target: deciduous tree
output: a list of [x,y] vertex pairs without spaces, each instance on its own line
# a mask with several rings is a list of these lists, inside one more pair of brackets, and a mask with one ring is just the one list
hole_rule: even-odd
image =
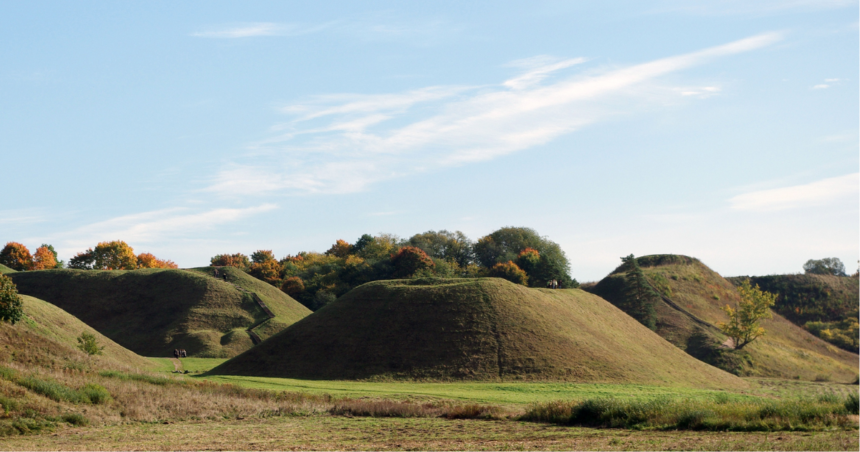
[[806,262],[803,266],[805,273],[810,274],[841,276],[847,276],[844,265],[839,258],[825,258],[817,260],[811,259]]
[[106,242],[100,242],[93,251],[94,259],[94,264],[92,268],[102,270],[133,270],[137,268],[137,259],[132,247],[125,242],[120,240]]
[[250,262],[247,256],[241,253],[237,253],[235,254],[220,254],[211,258],[210,262],[212,266],[230,266],[246,270],[250,267]]
[[549,280],[557,280],[562,288],[575,288],[580,285],[569,275],[569,262],[564,252],[559,245],[540,235],[532,229],[521,227],[504,227],[478,240],[474,247],[475,255],[479,263],[486,268],[491,268],[497,263],[517,260],[518,254],[527,248],[532,248],[538,251],[541,259],[539,263],[529,276],[529,282],[534,287],[544,287]]
[[251,263],[261,264],[268,261],[276,260],[273,251],[269,250],[258,250],[251,254]]
[[525,271],[521,269],[512,261],[507,261],[509,262],[495,264],[494,266],[489,269],[489,276],[494,277],[502,278],[517,284],[528,286],[528,277]]
[[285,279],[281,286],[281,290],[292,298],[297,299],[305,289],[304,283],[301,278],[296,276],[292,276]]
[[758,285],[751,287],[749,280],[745,280],[737,288],[741,298],[735,309],[727,305],[722,309],[729,316],[729,322],[717,324],[720,329],[733,340],[735,349],[740,349],[757,339],[765,334],[765,330],[761,325],[762,320],[771,318],[770,308],[775,304],[777,295],[760,290]]
[[280,287],[281,283],[280,272],[281,274],[281,267],[278,261],[273,258],[262,262],[256,262],[252,264],[249,270],[249,274],[257,278],[277,287]]
[[151,253],[142,253],[137,256],[137,260],[138,268],[159,268],[174,269],[179,268],[177,264],[170,260],[163,260],[159,259]]
[[90,270],[94,268],[95,262],[95,256],[94,252],[92,248],[82,252],[77,253],[74,257],[69,260],[68,268],[72,269],[85,270]]
[[433,261],[424,251],[419,248],[410,246],[404,246],[391,258],[391,262],[394,267],[394,278],[406,278],[411,276],[421,270],[427,270],[432,269],[436,266]]
[[13,324],[20,320],[23,314],[23,302],[21,298],[18,294],[16,285],[13,283],[12,279],[0,273],[0,321],[4,321]]
[[36,250],[33,260],[32,268],[35,270],[39,270],[52,269],[57,267],[57,263],[55,255],[50,249],[43,245]]
[[341,258],[345,258],[352,253],[352,245],[345,241],[340,239],[339,238],[333,246],[325,252],[325,254],[335,256]]
[[23,271],[31,269],[33,264],[33,259],[27,247],[22,244],[15,242],[8,242],[2,250],[0,250],[0,263],[8,267],[18,271]]

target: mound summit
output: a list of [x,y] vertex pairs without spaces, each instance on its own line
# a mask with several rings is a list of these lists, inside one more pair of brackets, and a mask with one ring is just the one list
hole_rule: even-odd
[[[723,345],[728,338],[716,327],[719,322],[726,322],[728,318],[721,308],[727,304],[735,307],[740,298],[733,284],[694,258],[677,255],[653,255],[636,258],[651,285],[662,297],[655,305],[657,316],[657,334],[696,357],[740,375],[817,380],[854,381],[858,370],[858,355],[836,348],[773,312],[773,319],[763,321],[766,334],[736,353],[727,353],[728,347]],[[593,293],[617,305],[623,304],[626,280],[622,265],[589,290]]]
[[[20,293],[45,300],[63,309],[121,345],[139,354],[149,356],[170,356],[174,348],[185,348],[192,357],[230,357],[254,346],[255,336],[265,339],[309,314],[309,310],[279,290],[234,268],[219,268],[219,274],[227,274],[228,281],[214,277],[214,268],[183,270],[150,269],[129,271],[49,270],[9,273]],[[254,294],[265,304],[271,315],[262,309]]]
[[429,278],[371,282],[358,287],[323,308],[255,347],[213,369],[210,374],[220,374],[317,379],[527,380],[559,380],[577,382],[633,383],[709,387],[736,387],[746,385],[737,377],[696,360],[658,336],[604,300],[577,289],[563,290],[529,289],[498,278],[464,279],[441,279]]

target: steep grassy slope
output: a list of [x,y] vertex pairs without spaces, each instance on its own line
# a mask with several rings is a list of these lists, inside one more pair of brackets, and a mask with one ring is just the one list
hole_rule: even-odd
[[[0,363],[14,362],[29,366],[36,366],[56,369],[90,367],[97,369],[111,368],[151,370],[157,367],[153,362],[124,348],[68,313],[50,303],[24,295],[23,304],[24,318],[14,325],[0,321],[0,341],[3,345],[0,349]],[[77,348],[77,339],[83,331],[95,335],[99,344],[104,347],[103,354],[90,357]]]
[[552,380],[693,386],[710,388],[744,386],[743,382],[735,377],[690,357],[600,298],[577,289],[563,290],[530,289],[495,278],[478,279],[434,279],[375,281],[361,286],[257,346],[212,370],[212,374],[250,375],[310,379],[389,379],[474,380]]
[[169,356],[175,348],[185,348],[191,356],[212,357],[230,357],[252,347],[254,342],[246,329],[271,322],[273,326],[271,334],[309,314],[308,310],[284,294],[270,293],[268,285],[258,280],[246,281],[241,274],[229,273],[228,280],[240,280],[266,299],[266,304],[276,317],[272,320],[255,301],[250,293],[240,291],[232,284],[196,271],[147,269],[132,271],[101,271],[51,270],[14,273],[10,275],[21,293],[35,296],[61,307],[120,344],[142,355],[155,356]]
[[9,268],[2,264],[0,264],[0,274],[14,273],[17,271],[16,270]]
[[[651,284],[663,297],[655,306],[658,318],[657,329],[658,334],[692,355],[740,374],[783,378],[820,379],[833,379],[839,381],[852,381],[857,377],[858,355],[835,348],[777,314],[763,324],[767,332],[766,336],[747,346],[739,353],[729,352],[719,345],[727,339],[715,325],[728,319],[720,308],[726,304],[735,305],[739,297],[733,285],[697,260],[686,256],[658,255],[638,258],[639,263]],[[626,281],[620,267],[590,290],[614,304],[620,304],[623,300]]]
[[748,278],[753,285],[759,285],[762,290],[778,294],[777,303],[773,309],[796,324],[802,325],[809,321],[821,321],[825,322],[840,321],[848,317],[857,317],[860,294],[860,285],[857,278],[824,275],[804,274],[788,274],[790,275],[746,276],[725,278],[736,286]]

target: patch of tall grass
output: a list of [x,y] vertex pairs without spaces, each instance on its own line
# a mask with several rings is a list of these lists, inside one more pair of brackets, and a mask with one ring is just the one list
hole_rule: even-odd
[[362,400],[344,399],[334,403],[328,412],[333,415],[365,417],[441,417],[449,419],[492,419],[501,417],[502,411],[499,407],[475,404],[455,405],[444,403],[426,403],[422,404],[402,401],[382,400]]
[[163,386],[170,384],[175,384],[182,385],[190,383],[186,380],[143,374],[132,373],[109,370],[98,372],[101,377],[114,378],[127,381],[138,381]]
[[816,399],[798,400],[715,400],[681,400],[665,398],[646,400],[624,400],[607,398],[589,399],[582,401],[557,401],[532,405],[520,420],[558,424],[612,428],[681,430],[742,431],[820,430],[826,428],[857,428],[847,415],[856,413],[856,396],[840,399],[832,394]]
[[90,383],[85,385],[80,389],[75,389],[54,380],[38,378],[34,376],[29,376],[18,379],[16,383],[34,392],[42,395],[56,401],[63,401],[73,403],[84,403],[99,404],[108,402],[112,399],[109,392],[103,387],[99,385]]

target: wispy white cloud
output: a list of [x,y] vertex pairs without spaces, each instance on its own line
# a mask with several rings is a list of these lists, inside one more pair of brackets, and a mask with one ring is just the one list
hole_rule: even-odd
[[295,36],[313,33],[325,30],[337,22],[331,22],[317,25],[307,26],[295,24],[284,24],[268,22],[259,22],[257,23],[246,23],[219,27],[197,32],[191,33],[191,36],[206,38],[220,38],[224,39],[257,37],[264,36]]
[[132,245],[158,243],[171,237],[188,236],[221,224],[235,222],[253,215],[277,209],[275,204],[263,204],[258,206],[243,208],[222,208],[193,212],[186,208],[172,208],[126,215],[86,225],[59,236],[62,241],[60,249],[64,255],[69,255],[95,245],[98,241],[113,240],[123,240]]
[[780,188],[750,192],[733,197],[729,201],[732,208],[738,210],[765,211],[782,210],[820,205],[849,197],[857,198],[860,193],[860,172],[837,177],[829,178],[806,184]]
[[826,84],[817,84],[812,87],[812,89],[825,89],[830,87],[830,85]]
[[728,16],[747,15],[756,16],[776,14],[795,11],[813,11],[846,8],[857,5],[854,0],[758,0],[754,1],[740,0],[722,0],[702,2],[691,2],[687,0],[672,0],[663,2],[661,6],[655,8],[655,12],[681,12],[690,14],[710,16]]
[[[313,193],[344,193],[362,190],[374,182],[413,173],[433,170],[442,167],[484,161],[537,146],[619,113],[632,113],[641,104],[654,101],[654,91],[668,92],[674,100],[678,98],[678,89],[654,90],[652,84],[660,77],[718,58],[762,48],[780,40],[780,33],[766,33],[704,50],[626,67],[562,76],[561,71],[584,62],[581,58],[554,60],[543,57],[515,62],[524,72],[499,84],[473,87],[429,87],[397,94],[373,95],[325,96],[282,108],[283,112],[297,115],[293,121],[277,126],[285,133],[251,145],[255,153],[266,157],[227,165],[214,178],[207,190],[229,195],[282,191]],[[718,92],[718,88],[711,86],[690,91],[700,97]],[[552,81],[546,81],[549,74],[556,74]]]
[[0,225],[9,226],[19,226],[47,221],[51,217],[44,212],[36,209],[19,209],[17,210],[4,210],[0,211]]

